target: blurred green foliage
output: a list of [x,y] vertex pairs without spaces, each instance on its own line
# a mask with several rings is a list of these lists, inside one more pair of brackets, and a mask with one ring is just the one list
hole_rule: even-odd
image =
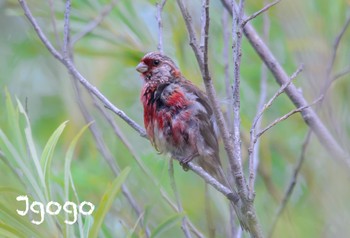
[[[70,198],[75,200],[71,185],[66,183],[70,175],[80,200],[90,201],[101,211],[100,226],[93,230],[98,237],[144,237],[144,231],[139,224],[140,220],[124,197],[119,194],[103,211],[103,198],[109,193],[114,194],[110,185],[118,183],[110,168],[101,155],[91,134],[86,130],[77,143],[69,166],[65,164],[72,140],[86,124],[76,101],[72,80],[64,67],[54,59],[40,41],[16,0],[0,0],[0,120],[1,138],[0,149],[6,156],[0,162],[0,235],[12,237],[47,237],[48,233],[54,237],[74,237],[89,233],[85,230],[97,225],[96,217],[83,219],[83,223],[57,230],[56,222],[63,225],[64,215],[53,217],[47,216],[45,221],[40,227],[30,223],[31,218],[19,216],[16,212],[18,208],[17,196],[27,194],[34,200],[52,199],[65,203],[65,186],[70,186]],[[142,108],[138,98],[142,82],[134,68],[145,53],[156,50],[158,38],[155,1],[140,0],[134,1],[120,0],[101,24],[74,45],[74,61],[81,73],[119,108],[142,126]],[[157,155],[147,140],[142,138],[119,118],[113,117],[132,147],[131,153],[113,132],[98,110],[94,108],[91,98],[82,90],[83,98],[94,118],[94,123],[101,131],[106,144],[122,169],[130,167],[129,176],[120,179],[115,191],[124,180],[131,193],[144,212],[145,222],[154,237],[182,237],[181,220],[185,214],[204,235],[209,235],[205,209],[205,187],[202,180],[190,172],[184,172],[176,163],[175,176],[184,209],[184,213],[177,213],[167,204],[160,191],[162,187],[175,202],[168,175],[168,157]],[[350,14],[350,2],[345,0],[329,2],[325,0],[285,0],[268,11],[270,22],[269,47],[288,73],[292,74],[300,64],[304,63],[304,70],[294,82],[310,102],[317,97],[326,79],[326,72],[332,52],[333,43]],[[313,135],[306,154],[306,160],[287,208],[277,224],[273,237],[346,237],[349,232],[350,213],[349,170],[336,163],[322,147]],[[259,173],[256,185],[256,208],[264,233],[268,232],[301,153],[301,148],[308,128],[299,114],[294,116],[276,126],[263,135],[261,140]],[[185,76],[203,89],[199,69],[189,44],[185,25],[175,1],[168,1],[163,11],[164,52],[175,60]],[[260,93],[261,61],[247,41],[243,39],[241,79],[241,113],[244,159],[246,164],[249,131],[255,115]],[[342,146],[348,150],[350,140],[349,105],[350,77],[348,73],[332,84],[319,111],[321,118]],[[225,94],[223,49],[222,6],[220,1],[212,1],[209,55],[211,72],[223,110],[230,106]],[[43,30],[55,47],[60,51],[62,46],[64,1],[53,1],[57,38],[53,26],[49,1],[29,0],[28,4]],[[79,1],[72,1],[71,24],[72,38],[86,27],[89,22],[97,17],[109,1],[95,0]],[[224,198],[214,190],[209,191],[217,237],[227,237],[229,226],[229,212]],[[349,68],[350,50],[350,29],[345,32],[339,47],[332,75]],[[287,96],[281,95],[264,115],[262,125],[266,125],[294,108]],[[200,1],[186,1],[196,29],[200,33]],[[35,150],[39,159],[48,143],[54,150],[44,156],[50,165],[48,172],[40,171],[46,167],[34,163],[35,159],[31,151]],[[263,7],[263,1],[247,1],[246,14],[251,14]],[[272,76],[268,74],[268,99],[279,89]],[[135,159],[136,154],[157,180],[154,184]],[[251,22],[262,33],[264,19],[260,16]],[[5,142],[12,144],[18,156],[13,156]],[[46,180],[38,175],[42,172],[51,175]],[[230,51],[230,74],[232,78],[232,56]],[[31,136],[25,134],[25,128],[31,128]],[[49,141],[56,135],[58,141]],[[225,152],[221,157],[225,164]]]

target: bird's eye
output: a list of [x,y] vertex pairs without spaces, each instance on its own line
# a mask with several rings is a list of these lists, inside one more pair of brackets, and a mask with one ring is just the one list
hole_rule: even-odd
[[153,63],[154,66],[158,66],[160,62],[159,60],[154,60]]

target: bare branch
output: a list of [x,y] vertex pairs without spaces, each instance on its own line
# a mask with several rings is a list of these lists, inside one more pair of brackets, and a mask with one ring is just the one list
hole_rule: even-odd
[[261,14],[265,12],[275,5],[281,1],[282,0],[277,0],[273,2],[268,4],[260,10],[256,12],[250,16],[243,20],[245,21],[242,22],[242,26],[243,28],[246,24],[248,22],[255,18]]
[[[233,50],[233,60],[234,68],[233,72],[234,76],[233,97],[233,148],[235,148],[231,158],[229,157],[231,168],[231,173],[234,174],[238,171],[243,175],[241,156],[242,158],[241,149],[240,121],[240,73],[241,53],[242,31],[241,25],[243,17],[244,0],[240,0],[239,5],[239,10],[238,14],[233,17],[232,26]],[[246,199],[248,198],[246,182],[243,176],[242,178],[237,182],[237,189],[240,197]]]
[[95,19],[91,21],[85,26],[83,30],[82,30],[78,33],[72,37],[72,45],[73,45],[82,38],[86,35],[93,31],[96,27],[102,23],[104,19],[108,16],[115,6],[119,1],[120,0],[112,0],[111,2],[102,9],[100,13]]
[[143,137],[147,137],[144,129],[135,122],[130,118],[121,110],[116,107],[94,86],[85,79],[76,68],[70,60],[71,59],[63,58],[61,55],[52,45],[48,40],[44,33],[42,31],[35,19],[32,15],[30,9],[29,9],[25,0],[18,0],[23,9],[26,16],[30,22],[33,26],[39,37],[45,46],[53,56],[57,59],[63,64],[65,65],[69,73],[73,75],[77,79],[78,79],[83,86],[100,100],[104,103],[105,106],[111,110],[120,117],[128,124],[133,128]]
[[328,65],[326,73],[327,77],[327,80],[330,80],[330,76],[333,68],[334,66],[335,61],[337,54],[337,50],[338,52],[339,45],[343,36],[350,24],[350,16],[346,21],[343,27],[339,33],[336,37],[333,44],[333,48],[332,53],[329,64]]
[[163,46],[163,29],[162,16],[162,12],[167,0],[162,0],[161,3],[156,3],[157,12],[156,19],[158,23],[158,32],[159,30],[158,37],[158,44],[157,48],[159,52],[164,53]]
[[282,201],[277,211],[273,222],[268,237],[272,237],[274,231],[278,221],[283,212],[284,211],[290,197],[296,184],[298,175],[301,169],[301,167],[305,159],[306,150],[309,143],[311,137],[312,131],[309,129],[302,146],[301,154],[299,159],[297,165],[294,170],[293,175],[290,182]]
[[223,10],[222,19],[223,39],[223,57],[224,63],[225,83],[226,95],[228,103],[226,114],[226,120],[229,131],[232,133],[233,121],[232,112],[232,108],[231,106],[233,102],[233,100],[232,96],[233,96],[230,79],[229,66],[229,47],[230,49],[229,43],[230,33],[228,24],[229,16],[228,12],[224,9]]
[[[255,50],[264,62],[274,76],[277,82],[281,85],[285,83],[290,79],[280,64],[272,53],[266,45],[259,36],[258,34],[251,24],[248,22],[243,29],[243,32]],[[322,144],[327,150],[334,158],[344,160],[349,157],[322,122],[318,116],[315,111],[308,107],[306,107],[301,113],[303,118],[306,123],[315,133],[317,137]],[[308,103],[303,96],[293,84],[290,84],[285,91],[288,96],[293,103],[297,108],[302,107],[308,105]],[[230,0],[221,0],[226,9],[231,13],[237,8],[232,9]]]
[[264,133],[271,128],[280,122],[285,120],[294,114],[300,112],[306,108],[311,106],[317,103],[323,99],[323,95],[310,104],[293,110],[290,112],[279,118],[274,121],[265,128],[258,133],[257,133],[256,137],[258,138]]

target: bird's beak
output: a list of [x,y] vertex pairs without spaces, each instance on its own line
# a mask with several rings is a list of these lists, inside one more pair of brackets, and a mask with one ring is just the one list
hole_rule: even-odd
[[136,70],[141,73],[144,73],[148,71],[148,66],[142,62],[141,62],[136,66]]

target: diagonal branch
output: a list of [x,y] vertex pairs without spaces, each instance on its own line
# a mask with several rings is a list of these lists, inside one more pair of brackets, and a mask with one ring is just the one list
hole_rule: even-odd
[[111,110],[121,118],[128,124],[133,128],[143,137],[147,137],[144,129],[135,122],[130,118],[121,110],[116,107],[94,86],[82,76],[70,59],[64,58],[62,56],[52,45],[43,32],[35,19],[32,14],[25,0],[19,0],[19,2],[24,11],[24,13],[27,18],[32,25],[37,34],[42,42],[52,55],[64,65],[67,69],[70,74],[74,77],[79,80],[82,85],[104,103],[105,106]]

